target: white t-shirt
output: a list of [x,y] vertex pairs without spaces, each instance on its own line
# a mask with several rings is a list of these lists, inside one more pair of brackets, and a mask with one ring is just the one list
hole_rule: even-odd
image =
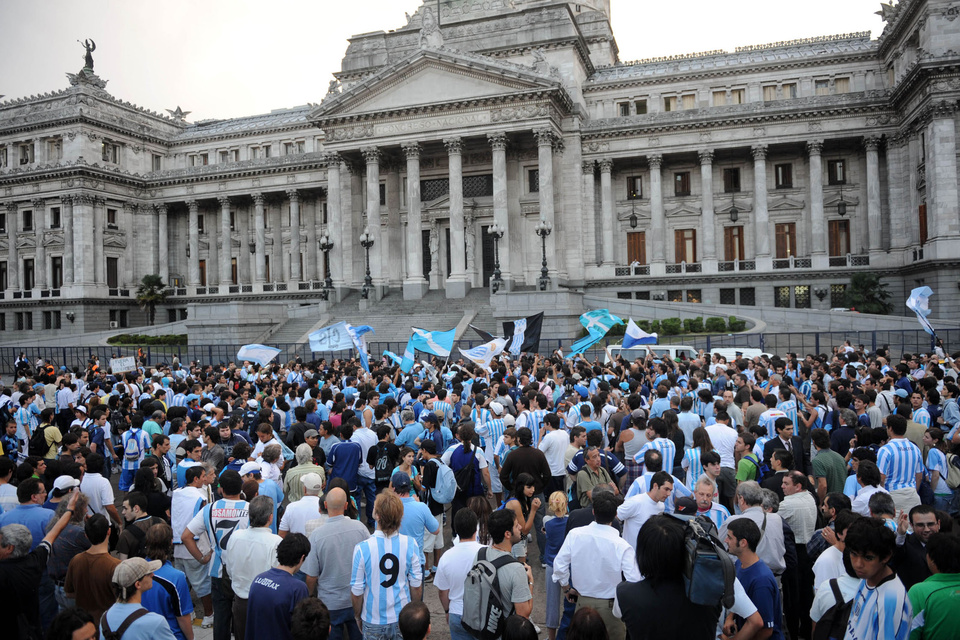
[[462,615],[463,609],[464,584],[467,574],[473,566],[478,550],[484,546],[474,540],[460,543],[445,552],[439,562],[434,584],[438,590],[449,590],[449,614]]
[[814,587],[815,591],[819,590],[825,581],[834,578],[838,578],[847,575],[843,562],[843,554],[836,546],[831,546],[822,553],[818,558],[813,567],[814,577]]
[[299,500],[288,504],[280,521],[279,530],[303,534],[309,537],[311,533],[325,522],[328,517],[320,512],[320,496],[304,496]]
[[[452,457],[453,451],[455,451],[457,447],[462,446],[458,443],[455,443],[445,451],[441,457],[442,462],[448,466],[450,466],[450,462]],[[479,463],[479,468],[482,469],[487,468],[488,464],[485,456],[482,450],[474,446],[473,448],[475,456]]]
[[652,516],[662,514],[664,510],[664,503],[654,501],[646,492],[628,499],[618,507],[617,516],[623,524],[622,538],[633,548],[635,548],[639,531],[643,524]]
[[255,460],[260,458],[265,447],[274,444],[281,444],[275,437],[265,443],[258,441],[253,450],[251,455]]
[[880,492],[887,493],[886,489],[881,486],[876,487],[869,485],[861,488],[852,502],[851,510],[865,517],[870,517],[869,504],[870,497],[876,493]]
[[755,605],[749,597],[738,578],[734,578],[734,594],[735,598],[733,606],[729,609],[725,609],[723,613],[719,618],[717,628],[717,638],[721,637],[723,630],[723,625],[728,613],[732,613],[737,616],[743,619],[747,619],[758,611]]
[[[828,610],[836,604],[836,600],[832,590],[828,584],[823,584],[822,588],[818,589],[810,612],[810,617],[814,622],[818,622]],[[838,585],[845,602],[852,600],[856,593],[860,583],[859,579],[844,574],[844,575],[838,578]]]
[[85,473],[80,485],[80,491],[87,496],[89,503],[89,509],[91,514],[99,513],[110,519],[110,516],[104,507],[107,505],[113,505],[115,498],[111,483],[101,475],[96,473]]
[[538,447],[544,454],[547,460],[551,470],[551,475],[557,477],[566,477],[566,466],[564,463],[564,456],[569,445],[569,436],[567,432],[563,430],[555,430],[549,431],[542,437]]
[[738,436],[737,430],[719,423],[705,427],[716,452],[721,456],[721,467],[731,468],[735,468],[735,463],[734,450]]

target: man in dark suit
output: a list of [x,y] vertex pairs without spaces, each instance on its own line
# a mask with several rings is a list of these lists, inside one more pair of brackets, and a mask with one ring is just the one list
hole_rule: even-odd
[[769,475],[761,481],[761,487],[771,490],[776,493],[782,502],[784,496],[782,486],[783,478],[785,474],[793,469],[794,455],[785,449],[777,449],[772,453],[770,461],[770,468],[774,473]]
[[922,582],[931,575],[926,559],[926,545],[932,535],[939,532],[940,526],[935,509],[930,505],[920,505],[911,509],[909,513],[910,524],[913,530],[912,534],[907,534],[907,514],[903,513],[899,519],[896,539],[897,545],[891,564],[907,591],[915,584]]
[[785,449],[793,454],[793,463],[790,470],[797,470],[807,475],[812,475],[809,451],[805,450],[801,437],[793,435],[794,425],[790,418],[783,417],[776,420],[774,426],[776,435],[764,445],[764,461],[769,465],[773,452],[780,449]]

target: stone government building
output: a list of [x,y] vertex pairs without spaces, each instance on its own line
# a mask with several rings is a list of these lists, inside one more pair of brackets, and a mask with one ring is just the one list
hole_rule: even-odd
[[608,0],[444,0],[438,26],[435,1],[427,0],[402,28],[351,37],[339,72],[320,103],[235,119],[188,122],[179,107],[167,117],[111,96],[91,66],[69,76],[70,88],[0,103],[0,329],[15,339],[143,325],[134,292],[144,274],[159,274],[171,289],[159,321],[180,319],[209,303],[314,302],[325,296],[328,273],[338,301],[364,285],[367,266],[361,234],[368,230],[371,298],[421,299],[431,288],[452,299],[489,285],[496,265],[491,225],[499,226],[500,300],[536,289],[541,275],[541,220],[553,230],[544,240],[550,290],[575,290],[624,299],[822,309],[834,306],[853,272],[878,272],[890,286],[898,310],[908,290],[922,282],[943,293],[932,300],[934,316],[955,317],[960,264],[956,110],[960,93],[960,5],[949,0],[905,0],[882,7],[885,29],[878,40],[856,33],[627,62],[619,60]]

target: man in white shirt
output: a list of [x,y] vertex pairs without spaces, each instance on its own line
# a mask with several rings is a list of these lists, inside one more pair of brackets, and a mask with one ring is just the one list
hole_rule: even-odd
[[617,510],[617,516],[623,524],[623,539],[634,549],[640,529],[649,518],[664,513],[664,503],[671,494],[674,486],[673,476],[665,471],[658,471],[651,478],[649,491],[632,497],[619,506]]
[[721,410],[715,417],[716,423],[705,427],[715,450],[721,457],[721,471],[718,480],[719,502],[732,512],[734,495],[737,486],[735,456],[734,452],[738,436],[737,430],[730,425],[729,415]]
[[566,476],[565,454],[569,446],[569,437],[567,431],[559,429],[559,417],[552,412],[544,416],[543,424],[546,428],[538,447],[544,454],[550,467],[552,479],[550,488],[543,493],[548,496],[555,491],[563,491]]
[[[373,507],[376,496],[375,474],[373,468],[366,461],[368,452],[371,447],[376,447],[379,440],[375,432],[363,424],[359,424],[354,430],[350,440],[361,445],[362,453],[357,480],[358,487],[364,494],[366,502],[367,523],[373,523]],[[374,412],[370,410],[371,417]]]
[[319,474],[311,472],[303,475],[300,479],[304,491],[301,499],[288,504],[281,519],[279,526],[279,537],[284,538],[290,533],[300,533],[309,537],[314,530],[323,524],[325,517],[320,511],[320,495],[323,485],[323,479]]
[[470,509],[460,509],[454,519],[454,532],[458,535],[460,542],[444,554],[439,561],[434,583],[439,591],[440,602],[448,618],[451,640],[473,640],[473,637],[461,626],[461,618],[463,611],[464,582],[473,565],[479,549],[483,547],[476,539],[478,523],[477,515]]
[[591,607],[598,611],[605,624],[610,640],[625,640],[625,626],[613,613],[613,604],[617,587],[623,579],[634,582],[642,580],[637,564],[633,547],[620,537],[611,524],[617,514],[617,499],[613,494],[605,491],[596,493],[592,505],[595,522],[570,530],[554,561],[553,580],[562,586],[568,600],[576,602],[577,609]]
[[115,498],[113,489],[110,481],[103,477],[102,473],[105,462],[103,456],[97,453],[90,453],[85,460],[87,469],[82,478],[79,490],[88,498],[90,515],[100,513],[112,521],[115,528],[119,531],[122,527],[122,521],[115,505]]
[[233,608],[234,634],[237,640],[245,640],[247,600],[252,582],[256,576],[278,565],[276,550],[283,538],[271,532],[270,525],[273,519],[273,499],[267,496],[256,496],[249,504],[249,528],[236,531],[228,543],[222,557],[223,563],[231,579],[231,583],[235,598]]
[[888,493],[882,485],[882,476],[876,464],[868,460],[863,460],[859,462],[856,475],[857,483],[860,487],[856,497],[852,500],[851,510],[865,517],[870,517],[869,502],[870,498],[876,493]]
[[[189,583],[203,604],[204,612],[203,626],[208,627],[213,625],[212,591],[209,570],[206,564],[196,560],[181,542],[181,535],[189,523],[208,501],[205,478],[205,470],[201,465],[189,468],[185,475],[186,485],[173,492],[170,511],[174,545],[173,566],[185,574]],[[196,539],[202,552],[206,554],[210,549],[209,541],[204,536]]]

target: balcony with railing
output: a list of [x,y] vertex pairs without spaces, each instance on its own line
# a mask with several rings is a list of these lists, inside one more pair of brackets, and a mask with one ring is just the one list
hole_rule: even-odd
[[833,256],[829,257],[829,267],[866,267],[870,266],[870,259],[869,255],[857,255],[847,254],[844,256]]
[[739,260],[737,261],[723,261],[718,263],[718,272],[724,273],[727,272],[752,271],[756,270],[756,260]]
[[812,258],[802,258],[791,256],[789,258],[783,259],[773,259],[773,269],[777,270],[788,269],[807,269],[812,268]]
[[646,276],[650,275],[650,265],[632,265],[625,267],[616,267],[615,273],[616,277]]

